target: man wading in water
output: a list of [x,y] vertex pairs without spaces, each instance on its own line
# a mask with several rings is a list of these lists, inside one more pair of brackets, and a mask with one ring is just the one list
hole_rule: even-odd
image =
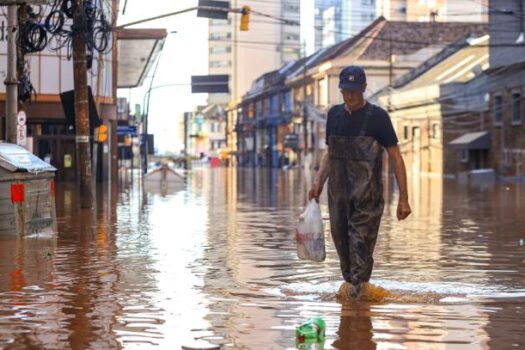
[[359,66],[350,66],[343,69],[340,74],[339,87],[345,103],[331,107],[327,116],[326,139],[328,150],[322,159],[320,168],[309,193],[309,200],[314,198],[318,201],[325,182],[328,178],[328,198],[331,233],[340,261],[341,270],[344,280],[352,285],[349,296],[357,297],[363,285],[369,281],[373,267],[373,253],[384,206],[382,176],[383,147],[387,150],[390,159],[394,161],[396,178],[400,193],[397,214],[398,221],[405,219],[411,212],[408,200],[406,170],[398,145],[398,140],[389,116],[385,110],[366,101],[363,96],[367,85],[365,71]]

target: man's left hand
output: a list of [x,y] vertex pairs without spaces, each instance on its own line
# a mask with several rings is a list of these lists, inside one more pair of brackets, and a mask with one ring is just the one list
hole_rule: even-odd
[[399,201],[397,209],[397,216],[398,220],[403,220],[407,218],[411,213],[411,209],[409,204],[408,201]]

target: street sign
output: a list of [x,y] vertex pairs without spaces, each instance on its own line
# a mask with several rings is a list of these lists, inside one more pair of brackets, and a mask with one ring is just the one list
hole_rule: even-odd
[[135,119],[136,121],[140,121],[142,116],[141,107],[141,105],[139,104],[135,104]]
[[135,126],[118,126],[117,129],[117,135],[128,135],[137,136],[137,127]]
[[192,93],[229,93],[229,84],[228,86],[229,79],[229,75],[201,75],[197,76],[191,76]]
[[18,113],[17,118],[17,123],[19,126],[26,125],[27,118],[26,113],[22,110],[21,109]]
[[26,146],[27,140],[27,129],[26,125],[17,125],[17,145],[24,146]]
[[198,3],[197,17],[201,17],[215,19],[222,19],[226,20],[228,17],[228,13],[230,9],[230,1],[204,0],[199,0]]
[[297,149],[299,145],[299,138],[298,134],[294,133],[288,133],[290,134],[285,134],[283,140],[283,146],[286,148]]

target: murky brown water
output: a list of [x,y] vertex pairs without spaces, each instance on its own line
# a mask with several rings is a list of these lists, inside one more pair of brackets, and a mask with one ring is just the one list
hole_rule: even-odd
[[423,178],[413,182],[411,193],[414,215],[407,221],[399,224],[395,219],[396,190],[390,190],[378,244],[373,282],[402,296],[379,303],[355,302],[343,306],[335,301],[335,294],[340,284],[338,262],[331,241],[326,261],[320,264],[298,261],[295,249],[294,228],[305,199],[303,184],[297,172],[244,171],[200,169],[189,176],[187,190],[171,194],[145,193],[129,188],[99,199],[96,213],[82,213],[75,208],[74,190],[67,186],[58,186],[59,237],[0,241],[0,346],[7,349],[85,349],[148,348],[176,349],[197,339],[203,342],[222,345],[224,349],[295,349],[294,326],[311,316],[320,315],[328,322],[324,349],[525,349],[525,186],[500,186],[485,190],[463,189],[452,182]]

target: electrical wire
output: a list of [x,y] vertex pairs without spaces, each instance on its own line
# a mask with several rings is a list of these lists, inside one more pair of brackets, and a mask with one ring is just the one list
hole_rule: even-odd
[[28,17],[25,25],[21,26],[18,35],[18,45],[23,49],[25,53],[33,53],[42,51],[47,47],[54,51],[58,51],[66,47],[68,53],[66,57],[71,58],[73,37],[81,35],[85,38],[87,47],[88,57],[88,66],[92,60],[94,52],[107,53],[112,49],[111,40],[113,29],[113,25],[107,18],[104,6],[108,7],[108,3],[102,0],[84,0],[81,21],[74,27],[72,20],[75,4],[73,0],[51,0],[49,3],[49,10],[47,14],[44,14],[44,10],[40,7],[39,13],[35,13],[32,6],[27,6],[28,12]]

